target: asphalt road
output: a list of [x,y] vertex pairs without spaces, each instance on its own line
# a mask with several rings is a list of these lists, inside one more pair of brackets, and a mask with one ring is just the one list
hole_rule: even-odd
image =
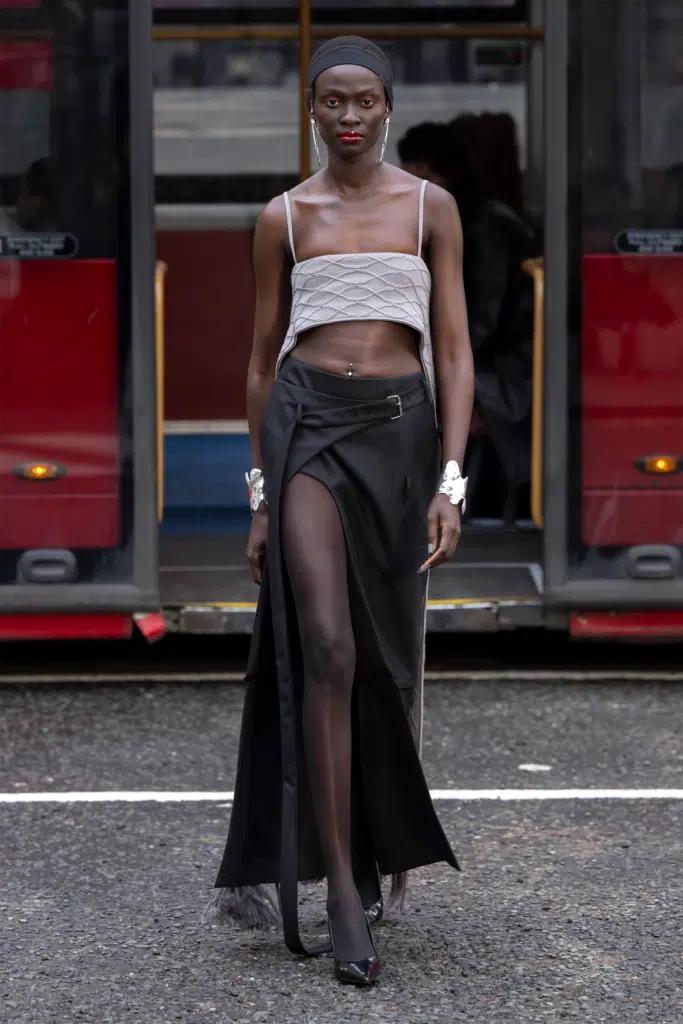
[[[460,875],[441,865],[413,873],[405,915],[389,917],[375,932],[383,967],[382,981],[371,991],[343,990],[333,981],[329,956],[303,962],[288,953],[276,932],[254,935],[199,924],[224,842],[230,810],[225,800],[197,802],[87,802],[87,794],[102,791],[230,791],[234,778],[242,689],[230,684],[0,687],[0,1019],[5,1024],[111,1024],[189,1021],[294,1024],[432,1024],[532,1024],[558,1021],[681,1024],[683,1017],[683,800],[655,798],[658,789],[683,791],[683,696],[680,684],[485,683],[431,684],[426,692],[425,768],[431,788],[456,791],[436,805],[464,869]],[[322,886],[302,890],[301,913],[308,935],[321,933],[325,918]],[[463,799],[461,790],[535,789],[549,799]],[[649,799],[567,798],[566,790],[652,789]],[[86,803],[10,803],[7,794],[86,793]]]

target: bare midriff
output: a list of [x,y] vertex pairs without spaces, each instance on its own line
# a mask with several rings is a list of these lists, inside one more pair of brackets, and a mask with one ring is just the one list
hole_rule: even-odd
[[361,320],[338,323],[324,324],[301,333],[291,354],[294,358],[328,372],[340,375],[366,377],[395,377],[419,372],[422,368],[418,352],[419,336],[416,330],[395,322],[374,320]]

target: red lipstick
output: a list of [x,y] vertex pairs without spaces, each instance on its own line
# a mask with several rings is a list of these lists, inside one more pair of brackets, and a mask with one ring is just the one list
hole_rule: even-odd
[[341,142],[348,144],[356,143],[362,140],[363,136],[359,133],[355,132],[348,131],[341,133],[338,137]]

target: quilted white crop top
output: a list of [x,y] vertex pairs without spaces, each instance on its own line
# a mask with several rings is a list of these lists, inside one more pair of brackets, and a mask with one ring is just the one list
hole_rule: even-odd
[[431,397],[435,404],[435,376],[430,327],[431,274],[421,255],[423,231],[425,180],[420,188],[417,254],[390,252],[352,253],[323,255],[296,262],[291,208],[287,191],[284,196],[290,246],[294,262],[291,277],[292,295],[290,323],[276,364],[276,375],[284,357],[295,347],[299,333],[316,326],[343,321],[382,320],[405,324],[420,334],[419,354]]

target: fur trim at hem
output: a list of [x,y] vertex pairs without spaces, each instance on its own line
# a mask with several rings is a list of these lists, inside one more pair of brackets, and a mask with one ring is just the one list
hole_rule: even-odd
[[407,872],[401,872],[391,876],[392,879],[390,893],[387,902],[387,912],[396,911],[400,914],[404,912],[408,876]]
[[222,925],[233,923],[243,930],[265,930],[273,926],[281,926],[282,921],[279,909],[263,885],[255,885],[236,888],[219,887],[214,890],[201,918],[201,923]]
[[[232,923],[243,930],[266,930],[272,927],[281,927],[282,921],[279,905],[279,892],[276,884],[277,901],[271,897],[264,885],[254,885],[234,888],[218,887],[213,890],[211,897],[202,914],[200,922],[204,925],[216,924],[222,926]],[[400,914],[404,912],[407,886],[407,871],[391,875],[391,887],[386,906],[387,912],[395,911]]]

